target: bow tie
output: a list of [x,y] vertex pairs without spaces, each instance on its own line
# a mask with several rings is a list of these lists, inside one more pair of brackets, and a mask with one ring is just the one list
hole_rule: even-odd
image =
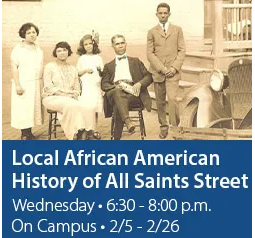
[[119,61],[123,59],[126,59],[128,57],[125,55],[121,56],[123,57],[118,57],[118,59]]

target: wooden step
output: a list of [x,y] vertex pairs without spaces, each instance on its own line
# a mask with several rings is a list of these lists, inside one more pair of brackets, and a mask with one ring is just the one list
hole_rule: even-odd
[[201,52],[197,52],[187,53],[186,56],[184,63],[184,66],[194,67],[198,67],[209,69],[213,69],[214,67],[214,59],[215,57],[211,55],[211,51],[206,51],[208,52],[202,51]]
[[182,67],[182,71],[185,72],[189,73],[194,72],[201,73],[206,72],[210,72],[213,70],[211,69],[199,67],[189,66],[185,65]]
[[182,88],[189,88],[197,84],[194,82],[192,82],[181,80],[179,82],[179,87]]
[[252,53],[251,51],[239,52],[225,52],[221,55],[216,55],[218,56],[212,55],[212,51],[207,51],[187,52],[183,67],[185,66],[202,68],[211,69],[217,68],[226,72],[230,63],[237,59],[243,58],[247,58],[251,59],[252,57]]
[[[156,104],[155,93],[151,91],[149,93],[152,100],[152,110],[156,110],[157,112],[157,106]],[[181,96],[177,96],[177,99],[176,97],[178,104],[179,102],[179,113],[181,116],[182,112],[182,108],[181,101],[182,103],[182,98]],[[168,100],[167,99],[166,97],[166,104]],[[167,108],[167,105],[166,106]]]
[[209,81],[210,75],[212,71],[212,69],[204,68],[201,67],[187,66],[186,65],[182,67],[182,76],[181,76],[183,81],[193,82],[196,83],[207,82]]
[[[180,80],[179,83],[179,90],[188,89],[193,86],[197,84],[198,83],[191,82]],[[155,92],[151,90],[149,90],[150,97],[154,100],[155,100]],[[180,96],[177,92],[177,98],[176,98],[178,102],[182,101],[182,96]],[[167,95],[166,97],[166,102],[167,100]]]
[[[181,103],[185,92],[191,87],[197,84],[193,82],[191,82],[180,80],[179,83],[179,88],[178,90],[176,99],[179,104]],[[152,109],[157,110],[157,107],[155,97],[155,92],[153,91],[149,91],[150,96],[152,100]],[[166,103],[168,100],[166,95],[166,97]],[[181,107],[178,108],[181,110]]]
[[[152,100],[155,101],[156,99],[155,92],[151,91],[150,90],[149,94]],[[178,96],[176,98],[177,102],[181,102],[182,101],[182,97]],[[168,101],[167,97],[166,96],[166,101]]]

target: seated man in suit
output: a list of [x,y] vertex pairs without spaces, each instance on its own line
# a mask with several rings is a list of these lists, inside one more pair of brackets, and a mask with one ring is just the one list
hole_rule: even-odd
[[149,112],[151,109],[151,99],[147,90],[147,87],[151,84],[153,80],[151,74],[147,70],[142,62],[137,58],[130,57],[126,55],[126,41],[124,35],[116,35],[111,38],[112,46],[116,55],[115,59],[105,65],[102,75],[101,87],[104,92],[106,92],[106,97],[104,98],[113,108],[115,115],[114,140],[119,140],[121,137],[124,123],[125,123],[129,132],[133,134],[135,127],[129,117],[129,107],[139,105],[143,105]]

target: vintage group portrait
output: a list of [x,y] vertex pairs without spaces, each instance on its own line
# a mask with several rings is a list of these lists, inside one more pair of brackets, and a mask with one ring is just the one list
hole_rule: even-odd
[[120,3],[116,0],[109,1],[99,0],[2,0],[2,140],[244,140],[252,140],[252,0],[185,0],[180,0],[127,1]]

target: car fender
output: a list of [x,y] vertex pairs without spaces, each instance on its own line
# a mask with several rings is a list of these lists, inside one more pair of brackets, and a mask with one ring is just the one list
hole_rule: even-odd
[[229,117],[231,116],[230,105],[228,98],[224,95],[223,96],[223,102],[219,93],[212,90],[209,83],[205,84],[199,84],[192,87],[188,90],[183,98],[183,107],[183,111],[190,103],[194,103],[194,101],[198,102],[198,112],[197,116],[198,121],[201,127],[204,127],[211,122],[218,119],[223,118]]
[[212,100],[213,96],[212,97],[213,91],[210,86],[210,84],[198,84],[196,85],[191,87],[185,94],[182,101],[184,106],[188,105],[189,103],[195,99],[199,100],[197,101],[201,101],[204,99],[209,101]]

